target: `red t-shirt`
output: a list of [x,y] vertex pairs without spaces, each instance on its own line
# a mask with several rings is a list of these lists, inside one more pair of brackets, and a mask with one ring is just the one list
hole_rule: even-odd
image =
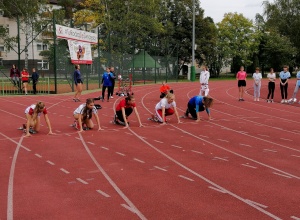
[[22,81],[28,81],[29,79],[29,73],[26,71],[22,71],[21,74],[22,77]]
[[120,111],[122,108],[122,107],[126,109],[127,108],[132,108],[136,107],[136,104],[135,103],[131,104],[126,104],[126,100],[124,99],[123,101],[122,99],[116,107],[116,111]]
[[160,91],[161,93],[165,93],[170,90],[170,87],[168,85],[164,85],[160,87]]

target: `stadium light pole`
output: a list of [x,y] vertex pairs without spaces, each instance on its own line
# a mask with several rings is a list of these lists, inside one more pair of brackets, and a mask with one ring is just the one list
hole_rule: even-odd
[[192,27],[193,25],[192,32],[192,57],[191,74],[191,81],[195,81],[195,77],[196,73],[195,68],[195,0],[193,0],[193,4],[192,8],[193,12],[192,11],[193,15],[191,16],[193,16],[192,23],[193,21]]

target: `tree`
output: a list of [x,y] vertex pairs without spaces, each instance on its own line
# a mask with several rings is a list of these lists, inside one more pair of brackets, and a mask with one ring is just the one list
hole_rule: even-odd
[[222,57],[225,64],[233,64],[233,69],[232,71],[236,72],[239,68],[239,66],[243,65],[248,66],[252,64],[252,56],[257,50],[258,43],[257,39],[259,37],[255,31],[252,22],[246,18],[242,14],[232,13],[226,14],[221,22],[217,24],[218,26],[218,47]]

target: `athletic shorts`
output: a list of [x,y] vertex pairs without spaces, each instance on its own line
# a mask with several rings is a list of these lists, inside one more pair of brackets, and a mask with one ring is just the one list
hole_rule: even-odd
[[76,86],[78,84],[82,84],[83,83],[81,79],[79,79],[75,81]]
[[24,80],[24,81],[21,82],[23,83],[28,83],[28,80]]
[[246,87],[246,80],[238,80],[238,87]]

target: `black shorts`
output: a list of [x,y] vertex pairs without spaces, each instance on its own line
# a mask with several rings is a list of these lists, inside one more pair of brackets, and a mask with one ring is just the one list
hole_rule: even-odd
[[24,80],[24,81],[21,82],[23,83],[28,83],[28,80]]
[[246,80],[238,80],[238,87],[246,87]]
[[80,79],[79,79],[75,81],[75,85],[79,84],[83,84],[82,80]]

